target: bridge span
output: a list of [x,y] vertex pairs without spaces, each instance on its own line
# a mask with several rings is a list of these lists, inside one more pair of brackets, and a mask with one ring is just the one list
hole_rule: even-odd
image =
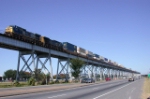
[[[52,62],[51,58],[53,57],[58,59],[57,68],[57,75],[56,79],[58,79],[58,76],[62,73],[66,74],[66,79],[70,79],[70,81],[72,77],[71,73],[71,69],[69,67],[70,62],[69,60],[77,57],[82,60],[86,63],[83,69],[82,70],[82,75],[87,74],[91,79],[92,75],[95,79],[96,80],[100,80],[105,79],[105,75],[112,78],[118,78],[127,77],[134,74],[138,74],[140,73],[123,67],[121,67],[114,65],[101,61],[96,61],[91,59],[87,59],[78,55],[76,55],[62,51],[51,49],[40,46],[33,44],[21,41],[4,35],[5,34],[0,34],[0,47],[7,49],[10,49],[19,51],[17,69],[17,75],[16,80],[19,80],[19,72],[29,70],[32,74],[35,69],[39,69],[39,65],[43,66],[42,67],[41,70],[43,69],[47,70],[50,74],[51,78],[52,81],[53,79],[53,69]],[[21,59],[24,63],[23,67],[22,65],[21,67],[20,64]],[[27,59],[26,60],[25,55],[29,55],[30,57]],[[49,67],[48,69],[45,65],[49,62]],[[41,58],[45,58],[45,60],[43,63],[41,59]],[[65,63],[63,66],[62,62],[66,62]],[[34,69],[34,70],[31,68],[32,66]],[[97,75],[100,75],[98,78]]]

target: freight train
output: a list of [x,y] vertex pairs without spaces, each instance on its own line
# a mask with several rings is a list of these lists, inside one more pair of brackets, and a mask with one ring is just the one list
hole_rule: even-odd
[[64,52],[78,56],[90,59],[91,60],[99,61],[111,64],[116,65],[116,63],[114,63],[108,59],[101,56],[97,54],[94,54],[93,52],[86,50],[85,49],[72,44],[68,42],[61,42],[54,40],[51,39],[47,37],[43,36],[39,34],[30,32],[23,28],[15,25],[11,25],[9,26],[5,29],[5,33],[4,34],[9,37],[19,40],[33,44],[44,47],[60,51]]

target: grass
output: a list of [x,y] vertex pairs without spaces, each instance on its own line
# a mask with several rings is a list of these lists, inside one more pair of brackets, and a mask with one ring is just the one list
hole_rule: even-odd
[[27,82],[19,82],[20,84],[16,86],[15,84],[14,86],[14,82],[0,82],[0,88],[5,88],[18,87],[28,86]]
[[[6,88],[19,87],[23,87],[30,86],[32,85],[28,85],[28,82],[19,82],[19,84],[18,85],[14,85],[14,82],[0,82],[0,88]],[[61,83],[66,84],[70,82],[61,81],[59,82],[49,82],[48,85],[55,84],[63,84]],[[35,86],[41,85],[41,83],[38,83],[36,82]]]
[[150,95],[150,79],[146,78],[145,77],[143,88],[142,99],[147,99]]

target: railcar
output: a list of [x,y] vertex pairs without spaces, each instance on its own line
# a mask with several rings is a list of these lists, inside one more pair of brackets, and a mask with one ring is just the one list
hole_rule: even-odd
[[68,42],[64,42],[62,43],[63,45],[63,50],[66,52],[70,54],[77,55],[77,46],[72,44]]
[[78,56],[85,58],[87,58],[86,54],[86,50],[85,49],[78,46],[77,45],[77,50]]
[[61,51],[63,50],[63,44],[60,42],[55,40],[51,40],[51,44],[54,46],[54,49]]
[[93,58],[94,55],[93,52],[86,50],[86,56],[92,58]]
[[43,46],[47,48],[54,49],[54,45],[51,44],[52,40],[49,38],[45,36],[41,36],[40,40],[43,44]]
[[96,54],[95,55],[94,53],[93,58],[99,61],[100,59],[100,55]]
[[77,47],[77,52],[78,54],[86,56],[86,50],[85,49],[78,46]]

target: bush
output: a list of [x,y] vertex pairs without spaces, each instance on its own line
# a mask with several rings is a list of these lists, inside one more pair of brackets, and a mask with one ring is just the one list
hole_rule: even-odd
[[56,82],[52,81],[48,84],[56,84],[54,83]]
[[46,79],[42,79],[41,85],[45,85],[46,83]]
[[21,86],[19,82],[18,81],[14,81],[13,86],[17,86],[15,87],[20,86]]
[[32,77],[31,77],[28,82],[28,86],[29,85],[35,86],[35,79]]
[[60,83],[57,79],[54,83]]

